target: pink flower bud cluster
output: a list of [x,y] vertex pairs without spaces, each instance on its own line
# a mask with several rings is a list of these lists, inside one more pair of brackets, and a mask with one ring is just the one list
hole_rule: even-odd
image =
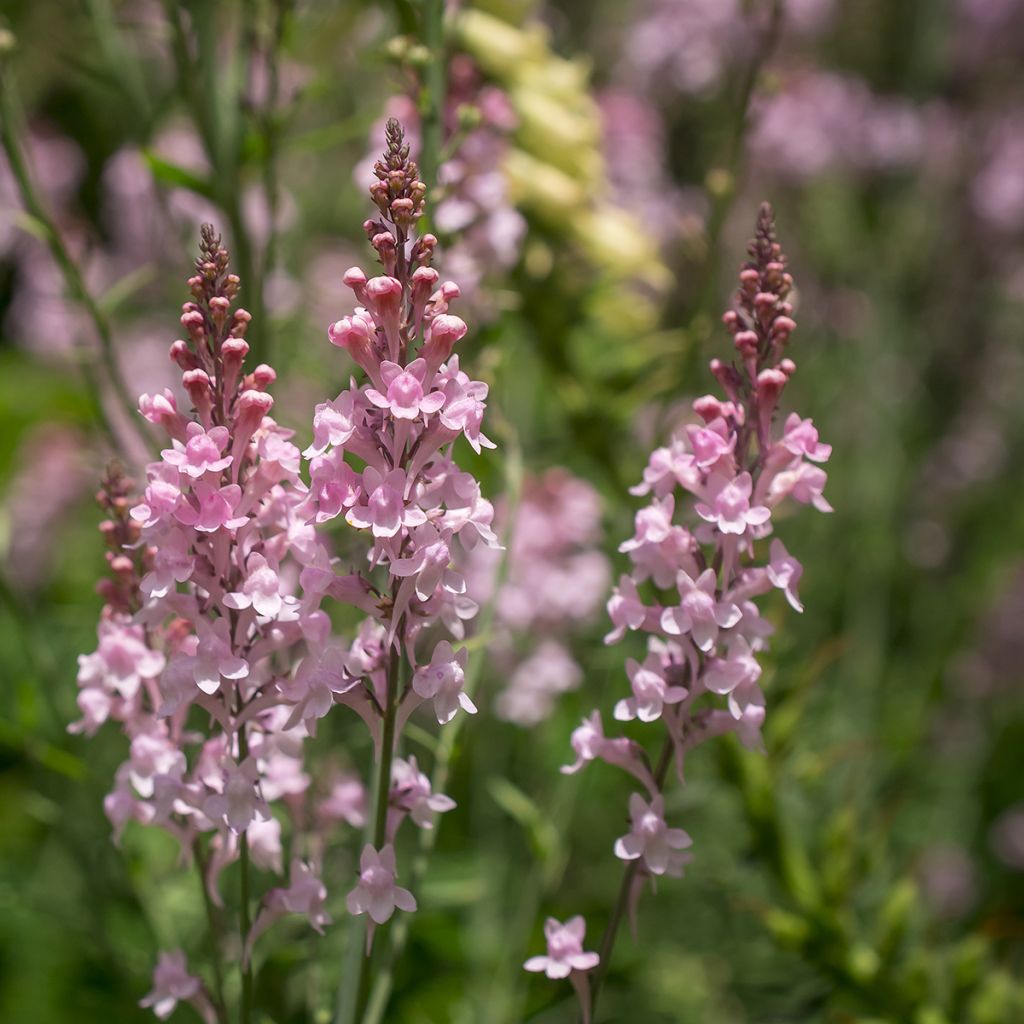
[[666,822],[662,790],[673,759],[682,782],[685,753],[713,736],[734,732],[746,747],[760,750],[765,708],[759,659],[772,629],[760,613],[756,599],[777,588],[798,612],[801,565],[773,535],[773,514],[786,500],[831,511],[823,493],[830,447],[820,441],[812,420],[778,414],[780,396],[796,368],[787,351],[795,325],[788,297],[793,284],[775,236],[771,209],[764,205],[741,277],[736,306],[723,317],[736,349],[733,361],[712,360],[711,369],[725,396],[706,395],[692,403],[697,420],[652,455],[635,494],[651,496],[649,504],[636,515],[634,536],[620,546],[634,564],[631,572],[622,576],[607,607],[614,627],[605,639],[612,644],[634,630],[647,635],[647,657],[626,662],[629,691],[614,706],[615,719],[662,726],[663,754],[653,767],[643,746],[633,739],[607,737],[597,710],[571,735],[576,761],[562,770],[570,774],[598,758],[626,770],[643,785],[629,800],[630,830],[615,842],[614,854],[632,866],[632,906],[648,878],[681,874],[689,856],[690,836]]
[[[130,820],[163,828],[179,840],[186,857],[201,853],[211,898],[218,904],[217,878],[224,867],[239,856],[243,842],[256,865],[280,873],[282,860],[281,824],[269,807],[274,802],[299,815],[309,777],[303,772],[302,747],[320,715],[351,682],[331,668],[330,622],[319,606],[327,591],[370,601],[358,578],[336,579],[326,551],[304,513],[309,494],[299,478],[300,452],[270,416],[274,372],[267,364],[246,369],[248,312],[231,308],[240,283],[228,269],[228,254],[209,226],[204,226],[200,254],[181,319],[185,336],[170,347],[194,414],[182,413],[171,390],[139,398],[141,415],[166,433],[169,444],[149,467],[142,500],[132,504],[124,478],[111,472],[99,497],[110,515],[101,528],[108,541],[111,576],[99,586],[107,603],[100,623],[98,649],[79,659],[79,704],[83,717],[73,728],[91,734],[108,718],[120,723],[130,742],[130,753],[104,806],[118,836]],[[312,865],[292,869],[292,886],[267,895],[266,907],[302,911],[317,928],[324,919],[316,900],[294,898],[297,870],[307,888]],[[307,655],[292,679],[291,667],[303,652]]]
[[[594,619],[610,581],[611,564],[599,547],[602,536],[600,499],[594,487],[563,468],[557,467],[524,481],[511,530],[503,583],[494,595],[501,558],[497,552],[477,547],[466,574],[470,594],[481,603],[495,599],[495,638],[489,645],[489,655],[507,682],[495,702],[498,716],[524,726],[534,725],[550,716],[558,696],[579,686],[583,674],[568,645],[572,635]],[[509,514],[506,506],[497,505],[496,524],[503,525]],[[528,637],[528,650],[524,658],[517,640]]]
[[[454,350],[468,330],[463,320],[449,311],[460,290],[431,267],[436,241],[432,234],[416,235],[415,227],[423,212],[425,190],[398,121],[388,122],[386,153],[374,166],[376,180],[369,190],[380,215],[364,225],[384,271],[374,278],[353,267],[343,277],[359,303],[354,312],[329,326],[329,341],[349,354],[362,373],[335,400],[316,407],[313,443],[306,451],[312,482],[303,515],[321,524],[340,519],[364,534],[369,548],[366,584],[374,596],[355,646],[333,653],[311,672],[322,681],[323,700],[309,706],[313,717],[340,695],[366,721],[385,769],[393,754],[402,726],[417,706],[428,701],[439,725],[477,709],[464,689],[467,650],[453,647],[478,609],[457,566],[475,546],[498,547],[491,525],[494,512],[471,473],[461,470],[452,457],[455,442],[463,436],[475,451],[495,447],[481,431],[488,387],[464,373]],[[381,924],[395,907],[413,910],[414,902],[395,886],[393,838],[406,815],[421,827],[431,827],[433,814],[455,806],[447,796],[433,793],[413,758],[393,761],[386,813],[381,810],[379,842],[363,851],[359,886],[349,895],[349,909]],[[331,595],[347,600],[350,586],[327,582]],[[410,670],[399,680],[401,659]]]

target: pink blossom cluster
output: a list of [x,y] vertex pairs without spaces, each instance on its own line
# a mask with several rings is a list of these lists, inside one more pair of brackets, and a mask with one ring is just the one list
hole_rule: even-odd
[[803,568],[773,533],[774,512],[787,501],[831,511],[823,493],[831,447],[820,440],[813,422],[797,414],[779,415],[779,398],[797,367],[786,353],[795,325],[788,297],[793,284],[775,236],[772,211],[764,205],[741,277],[736,304],[723,318],[735,346],[735,361],[712,360],[710,366],[725,396],[706,395],[693,402],[695,421],[653,453],[634,494],[651,498],[636,515],[634,535],[619,547],[632,561],[632,572],[622,575],[607,606],[613,627],[605,642],[614,644],[633,631],[647,635],[646,657],[626,660],[629,691],[614,705],[615,720],[661,725],[662,754],[653,765],[643,745],[630,738],[605,736],[599,710],[587,717],[571,736],[576,761],[562,770],[573,774],[592,760],[602,760],[628,771],[643,787],[629,799],[629,830],[614,843],[614,853],[629,866],[630,900],[633,909],[645,883],[663,875],[681,875],[689,858],[690,836],[666,821],[663,788],[673,759],[682,782],[685,753],[714,736],[732,732],[750,749],[761,749],[765,706],[759,658],[773,629],[761,614],[755,599],[777,588],[796,611],[802,610],[798,587]]
[[[359,883],[347,899],[351,913],[367,913],[374,924],[386,922],[395,908],[414,909],[412,897],[395,885],[394,835],[405,816],[421,827],[431,827],[433,814],[455,806],[448,797],[434,792],[413,758],[392,760],[403,725],[419,704],[429,703],[439,725],[477,709],[464,688],[467,648],[452,646],[465,636],[465,623],[478,612],[457,565],[477,546],[498,547],[492,524],[494,512],[473,475],[460,469],[452,456],[456,441],[463,436],[477,453],[494,446],[481,430],[488,387],[464,373],[454,349],[468,331],[465,322],[449,310],[461,292],[431,266],[437,239],[431,234],[416,235],[415,227],[424,210],[425,189],[398,121],[387,125],[386,152],[374,167],[376,180],[369,191],[380,215],[364,225],[384,272],[372,278],[356,267],[343,275],[359,306],[329,327],[329,342],[346,351],[362,374],[335,398],[316,407],[312,443],[307,450],[311,482],[303,516],[321,525],[339,518],[364,535],[369,547],[366,573],[358,576],[372,598],[363,604],[368,615],[351,649],[327,648],[309,672],[320,696],[310,701],[299,717],[314,720],[338,699],[352,707],[368,725],[389,786],[378,798],[375,842],[363,851]],[[351,582],[327,574],[325,586],[334,597],[351,601]]]
[[[526,727],[548,718],[559,695],[578,687],[583,674],[570,648],[570,637],[595,618],[610,581],[611,565],[599,546],[602,538],[600,498],[593,486],[562,467],[555,467],[536,477],[527,477],[514,510],[502,582],[495,595],[501,557],[491,549],[478,548],[468,566],[467,579],[470,594],[481,604],[494,598],[495,638],[489,645],[489,654],[507,681],[496,700],[498,716]],[[497,505],[496,523],[503,526],[511,512],[507,505]],[[520,639],[529,638],[527,653],[522,653]]]
[[[133,504],[124,477],[111,472],[100,497],[109,517],[101,527],[108,540],[111,576],[99,587],[106,600],[96,651],[79,659],[80,721],[71,728],[92,735],[107,719],[119,722],[131,745],[104,807],[118,837],[130,820],[164,829],[178,840],[185,856],[197,858],[213,903],[221,903],[217,880],[225,866],[244,855],[266,870],[282,871],[282,822],[270,812],[272,803],[297,812],[310,779],[303,769],[303,743],[334,699],[335,676],[313,669],[331,658],[330,622],[319,606],[326,593],[344,594],[370,607],[369,590],[354,577],[339,579],[305,512],[310,497],[299,477],[300,451],[270,415],[274,372],[267,364],[245,370],[247,311],[231,308],[240,283],[229,271],[227,252],[207,225],[181,320],[186,337],[170,346],[194,414],[184,415],[171,391],[140,397],[140,414],[169,437],[160,459],[149,465],[142,499]],[[313,864],[293,864],[291,885],[266,895],[266,907],[304,912],[316,928],[322,926],[324,893]]]

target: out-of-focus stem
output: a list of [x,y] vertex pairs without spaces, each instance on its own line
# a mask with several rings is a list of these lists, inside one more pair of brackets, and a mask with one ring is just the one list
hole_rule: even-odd
[[207,885],[207,861],[200,837],[193,839],[192,848],[197,870],[204,907],[207,919],[211,969],[214,977],[213,1002],[219,1024],[228,1024],[228,1018],[224,995],[223,967],[221,954],[223,938],[221,918],[218,909],[212,902]]
[[[245,949],[251,927],[250,910],[250,885],[249,872],[250,860],[247,833],[243,830],[239,838],[240,868],[240,931],[241,949]],[[251,958],[243,958],[240,966],[241,980],[241,994],[239,1012],[239,1024],[251,1024],[253,999],[253,985],[252,962]],[[239,764],[243,763],[248,756],[248,745],[246,727],[243,723],[239,729]]]
[[[124,379],[117,359],[111,326],[105,314],[87,287],[80,269],[71,255],[55,222],[48,214],[32,180],[17,137],[17,126],[21,120],[12,76],[0,58],[0,137],[11,172],[26,210],[44,231],[47,244],[64,280],[65,285],[73,300],[80,305],[91,321],[99,342],[106,378],[117,400],[125,411],[128,421],[149,450],[153,443],[139,422],[136,405]],[[120,445],[104,405],[100,381],[92,365],[92,353],[81,353],[79,360],[81,370],[94,407],[96,417],[115,449]]]
[[766,25],[743,72],[738,88],[733,119],[726,146],[725,158],[719,170],[725,172],[719,189],[713,191],[711,208],[706,235],[707,243],[700,284],[696,293],[696,312],[701,312],[715,299],[714,288],[718,243],[737,190],[737,182],[742,172],[745,142],[753,94],[762,69],[774,52],[781,32],[784,9],[782,0],[773,0]]
[[429,58],[423,74],[423,87],[420,99],[420,109],[422,128],[422,149],[420,162],[423,180],[429,188],[437,188],[443,140],[443,119],[446,88],[444,38],[444,0],[423,0],[422,42],[429,53]]
[[[621,922],[626,913],[633,883],[640,865],[640,860],[633,860],[626,865],[611,916],[602,938],[599,950],[600,962],[593,972],[590,990],[590,1013],[588,1019],[585,1009],[580,1018],[581,1022],[594,1019],[599,994],[608,970],[609,964]],[[671,737],[666,737],[654,774],[654,779],[659,792],[662,791],[667,773],[672,760],[673,748]]]

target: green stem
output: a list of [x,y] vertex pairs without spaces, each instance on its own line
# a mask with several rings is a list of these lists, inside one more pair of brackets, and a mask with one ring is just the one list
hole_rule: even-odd
[[[503,551],[496,575],[492,595],[481,616],[477,635],[488,636],[492,625],[496,606],[496,597],[506,577],[508,566],[507,552],[520,495],[522,479],[522,456],[517,442],[512,436],[505,442],[508,452],[505,479],[508,513],[502,541]],[[404,915],[391,926],[390,947],[386,961],[377,973],[367,1006],[361,1024],[382,1024],[393,987],[395,967],[403,952],[410,932],[411,918]],[[467,716],[459,715],[440,732],[431,779],[431,791],[438,794],[446,791],[459,735]],[[441,827],[440,819],[432,829],[421,829],[419,836],[419,850],[413,862],[409,886],[414,893],[418,891],[427,871],[431,855],[436,845]],[[481,650],[473,660],[464,684],[465,691],[472,699],[478,689],[486,662],[486,652]]]
[[[240,871],[240,931],[241,949],[245,949],[251,927],[250,906],[250,858],[247,834],[244,830],[239,837]],[[251,1024],[253,1003],[253,985],[252,962],[251,957],[240,964],[241,984],[241,994],[239,1012],[239,1024]],[[248,756],[248,744],[245,724],[239,729],[239,764],[243,764]]]
[[[402,663],[402,652],[399,645],[402,631],[400,622],[396,635],[396,643],[391,647],[387,671],[380,755],[375,783],[373,827],[369,840],[377,852],[385,845],[392,769],[396,736],[396,723],[399,700],[399,679]],[[350,985],[343,984],[339,994],[336,1024],[352,1024],[363,1019],[370,993],[372,951],[368,948],[361,952],[355,943],[353,934],[353,942],[348,954],[348,964],[359,955],[358,969],[344,972],[354,983]],[[397,597],[397,580],[392,586],[392,602]],[[367,919],[365,927],[369,929],[373,924]]]
[[[87,315],[97,336],[108,383],[131,425],[148,450],[153,443],[139,421],[135,402],[124,379],[117,359],[111,326],[105,314],[87,287],[80,269],[72,257],[56,224],[47,212],[33,182],[18,141],[17,128],[22,119],[18,108],[13,77],[0,60],[0,139],[25,209],[43,231],[46,243],[62,275],[68,293]],[[115,449],[119,447],[119,440],[104,406],[101,384],[93,366],[94,355],[85,350],[79,354],[80,368],[93,405],[96,418]]]
[[430,189],[437,186],[443,142],[444,107],[446,90],[446,68],[444,44],[444,0],[422,0],[422,41],[430,56],[424,70],[420,101],[422,132],[422,142],[420,163],[423,180]]
[[[639,860],[633,860],[626,865],[611,916],[602,938],[599,950],[600,961],[593,973],[590,992],[590,1015],[583,1013],[580,1019],[593,1021],[595,1018],[598,996],[608,971],[610,961],[621,922],[627,911],[631,889],[640,864]],[[660,793],[663,789],[668,770],[672,760],[673,748],[671,737],[666,737],[653,778]]]
[[223,943],[223,933],[221,917],[218,908],[213,904],[207,885],[207,861],[200,837],[193,839],[192,848],[197,867],[201,892],[208,925],[208,934],[212,969],[214,977],[214,1007],[219,1024],[229,1024],[224,994],[224,981],[221,954]]

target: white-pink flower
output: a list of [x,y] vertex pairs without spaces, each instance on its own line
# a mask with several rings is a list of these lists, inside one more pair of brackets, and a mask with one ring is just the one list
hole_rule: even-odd
[[630,798],[629,807],[631,822],[631,831],[617,840],[614,847],[616,856],[624,860],[634,860],[642,858],[645,866],[652,874],[660,875],[665,873],[670,864],[673,851],[686,849],[692,845],[692,839],[684,830],[668,827],[664,819],[664,799],[659,793],[649,803],[639,794],[633,793]]
[[464,692],[465,670],[468,654],[465,646],[455,653],[450,642],[444,639],[435,646],[430,663],[417,669],[412,678],[412,688],[420,697],[433,700],[435,713],[439,724],[445,724],[453,718],[460,707],[468,713],[474,714],[478,711],[470,697]]
[[442,391],[427,391],[425,387],[426,361],[419,357],[405,367],[389,361],[382,362],[380,369],[381,380],[386,388],[386,395],[373,388],[368,388],[365,393],[370,402],[381,409],[388,409],[395,418],[412,420],[435,413],[445,404],[446,396]]
[[371,529],[374,537],[388,538],[395,536],[403,526],[409,528],[421,525],[426,522],[426,515],[418,506],[406,504],[404,495],[407,474],[401,469],[395,469],[383,475],[375,466],[367,466],[362,475],[362,486],[366,503],[354,505],[345,516],[349,524],[359,529]]
[[378,925],[386,923],[392,916],[396,908],[413,913],[417,908],[416,900],[408,890],[396,885],[396,870],[394,847],[388,843],[378,852],[368,842],[361,853],[359,883],[346,895],[346,905],[350,914],[357,915],[367,913],[373,922]]
[[190,421],[186,428],[186,440],[184,444],[177,440],[172,440],[172,448],[163,450],[161,454],[165,463],[174,467],[187,476],[197,479],[209,472],[220,472],[229,467],[232,461],[232,456],[222,454],[230,441],[230,434],[226,426],[214,426],[207,432],[199,422]]
[[769,520],[771,513],[769,508],[759,505],[749,505],[753,487],[750,473],[744,471],[732,479],[714,473],[708,482],[709,502],[700,502],[695,505],[695,510],[703,519],[716,525],[722,533],[741,536],[751,527],[761,526]]
[[770,551],[770,561],[767,567],[767,575],[773,586],[783,590],[789,604],[798,612],[803,612],[803,606],[800,601],[797,589],[803,570],[801,563],[789,553],[781,540],[776,538],[772,540]]
[[240,590],[226,595],[224,599],[225,606],[232,609],[240,610],[252,607],[257,614],[271,619],[277,617],[285,603],[280,593],[280,580],[277,572],[260,552],[254,552],[247,558],[245,576]]
[[689,633],[699,649],[705,652],[710,651],[718,639],[719,629],[733,628],[740,620],[742,613],[734,603],[716,598],[717,577],[713,569],[706,569],[695,581],[684,571],[680,571],[677,577],[677,585],[681,601],[679,606],[665,608],[661,617],[661,625],[665,632],[674,636]]
[[582,947],[586,929],[585,919],[578,915],[563,923],[554,918],[548,918],[545,923],[544,930],[547,947],[546,955],[534,956],[525,962],[524,969],[531,972],[543,972],[551,979],[565,979],[574,971],[589,971],[596,967],[601,960],[596,952],[585,952]]
[[819,435],[810,418],[802,419],[798,413],[791,413],[786,420],[781,443],[794,455],[803,456],[815,462],[824,462],[828,460],[832,451],[832,447],[819,441]]
[[153,974],[152,989],[138,1004],[144,1008],[152,1008],[155,1015],[161,1020],[167,1019],[173,1012],[179,1001],[190,1002],[202,993],[200,979],[188,973],[186,957],[182,950],[160,952]]
[[683,687],[670,685],[663,674],[661,663],[657,655],[651,654],[642,665],[631,658],[627,660],[626,667],[632,690],[632,696],[619,701],[614,708],[614,717],[621,721],[629,721],[637,718],[643,722],[651,722],[660,718],[665,704],[676,704],[685,699],[687,692]]
[[412,755],[406,760],[397,757],[393,762],[390,801],[392,806],[407,812],[415,824],[424,829],[433,828],[433,814],[447,812],[456,806],[455,801],[443,793],[433,793],[429,778],[419,770],[416,758]]

